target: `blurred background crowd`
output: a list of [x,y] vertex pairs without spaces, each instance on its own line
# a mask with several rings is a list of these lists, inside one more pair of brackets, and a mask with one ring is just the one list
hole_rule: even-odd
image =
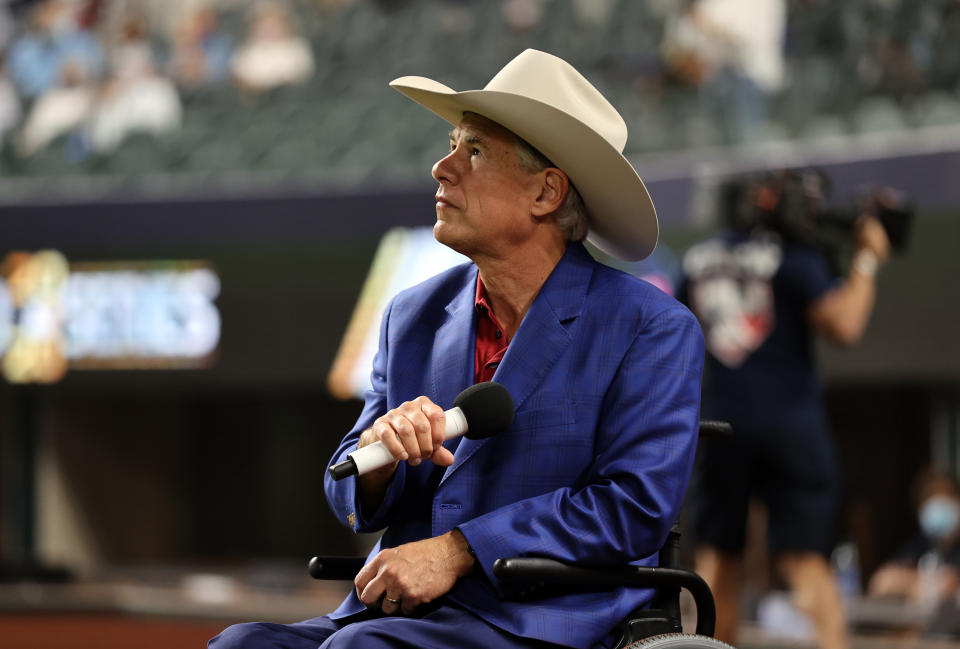
[[0,50],[4,55],[0,86],[0,128],[5,176],[128,175],[150,172],[319,169],[343,182],[374,173],[386,179],[416,178],[435,155],[429,119],[415,118],[398,134],[380,95],[385,80],[415,71],[426,76],[441,75],[453,87],[468,85],[501,61],[504,52],[535,46],[563,57],[592,78],[621,111],[631,129],[630,152],[639,152],[898,129],[958,121],[960,6],[950,1],[905,2],[873,0],[833,3],[812,0],[702,3],[676,0],[514,0],[482,2],[467,0],[299,0],[252,2],[248,0],[51,0],[7,3],[0,12]]
[[[663,235],[654,258],[626,269],[671,292],[679,284],[684,250],[724,225],[723,189],[731,178],[785,168],[816,167],[830,182],[829,202],[840,212],[858,212],[864,197],[894,190],[911,226],[877,280],[878,303],[863,341],[848,351],[816,348],[842,480],[831,558],[858,642],[872,647],[956,636],[960,531],[956,477],[960,471],[960,297],[954,281],[960,271],[960,0],[134,0],[0,0],[0,643],[2,647],[118,646],[132,633],[163,646],[198,643],[232,620],[306,618],[332,609],[346,586],[306,583],[305,560],[313,554],[359,553],[371,544],[339,527],[322,501],[322,473],[332,451],[359,414],[369,331],[378,326],[382,300],[401,285],[454,260],[430,255],[433,191],[428,169],[447,149],[446,125],[386,87],[398,75],[424,75],[459,90],[479,87],[523,48],[535,47],[566,58],[610,99],[630,128],[626,153],[644,178],[657,206]],[[754,506],[748,528],[740,647],[814,642],[810,624],[791,604],[766,555],[762,506]],[[834,271],[847,272],[841,244]],[[687,563],[697,539],[684,537]]]

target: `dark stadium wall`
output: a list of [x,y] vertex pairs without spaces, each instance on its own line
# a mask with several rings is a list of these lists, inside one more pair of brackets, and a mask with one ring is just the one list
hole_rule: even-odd
[[[364,196],[296,197],[215,202],[182,200],[146,204],[122,203],[4,208],[0,224],[2,251],[58,248],[72,261],[159,259],[209,259],[220,275],[223,334],[216,364],[205,370],[119,371],[72,371],[58,384],[31,388],[40,398],[40,431],[47,458],[53,457],[101,558],[109,562],[224,559],[281,556],[297,561],[315,552],[343,553],[360,549],[368,540],[355,538],[333,520],[324,502],[321,485],[324,466],[336,444],[360,411],[359,401],[338,402],[326,393],[326,376],[381,234],[392,225],[426,225],[433,219],[430,191]],[[953,211],[921,211],[909,252],[881,272],[878,308],[862,346],[848,351],[825,350],[822,354],[842,455],[854,468],[841,530],[869,524],[876,554],[896,544],[911,523],[907,502],[887,517],[862,485],[881,481],[877,469],[902,459],[912,469],[929,459],[929,401],[936,392],[955,393],[960,377],[958,342],[953,325],[958,318],[956,241],[960,240],[960,222]],[[676,226],[664,229],[664,242],[678,252],[710,230]],[[854,410],[869,402],[884,404],[884,416],[859,423]],[[880,460],[858,464],[864,443],[883,438]],[[8,413],[20,406],[15,388],[0,381],[0,399]],[[0,434],[7,448],[17,425],[7,416],[0,418]],[[7,474],[5,502],[18,498]]]
[[[112,372],[73,371],[64,379],[63,386],[151,390],[164,385],[197,388],[298,385],[321,389],[382,232],[394,225],[427,225],[433,218],[430,195],[410,194],[283,198],[221,202],[181,201],[163,203],[6,207],[0,220],[0,255],[13,250],[59,249],[71,261],[170,259],[204,259],[210,261],[222,279],[218,305],[222,318],[222,337],[217,361],[210,369],[198,371]],[[960,239],[960,222],[952,210],[918,212],[908,252],[893,259],[880,275],[877,310],[863,342],[853,350],[823,350],[824,367],[828,380],[900,381],[960,381],[960,343],[951,326],[960,315],[960,301],[952,281],[960,271],[954,243]],[[662,239],[678,253],[711,228],[665,227]]]

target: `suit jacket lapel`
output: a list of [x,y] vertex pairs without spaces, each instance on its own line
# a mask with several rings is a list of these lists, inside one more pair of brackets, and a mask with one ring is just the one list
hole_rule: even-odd
[[474,323],[474,302],[476,287],[476,269],[469,275],[470,279],[446,307],[447,319],[436,331],[432,362],[432,390],[435,402],[445,409],[452,408],[454,400],[460,391],[473,384],[474,378],[474,357],[476,338]]
[[[568,326],[581,312],[592,273],[594,263],[581,244],[571,244],[566,253],[545,283],[520,326],[493,378],[505,386],[511,395],[518,410],[549,373],[572,339]],[[456,448],[454,464],[447,468],[442,479],[441,485],[488,440],[463,439]]]

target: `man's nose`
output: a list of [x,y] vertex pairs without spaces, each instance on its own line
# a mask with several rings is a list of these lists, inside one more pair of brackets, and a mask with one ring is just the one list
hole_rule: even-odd
[[457,178],[454,159],[455,151],[451,151],[446,155],[435,163],[432,168],[432,175],[435,180],[439,182],[446,181],[450,183],[455,183]]

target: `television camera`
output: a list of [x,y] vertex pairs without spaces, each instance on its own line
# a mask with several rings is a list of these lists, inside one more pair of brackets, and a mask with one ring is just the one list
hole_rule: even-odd
[[763,228],[775,231],[787,241],[801,242],[817,246],[823,251],[833,271],[839,275],[847,273],[853,252],[857,224],[862,218],[873,216],[883,225],[894,253],[902,253],[906,250],[914,214],[913,203],[907,194],[891,187],[872,185],[862,187],[854,206],[834,207],[828,205],[833,183],[826,173],[816,168],[782,170],[733,178],[721,186],[720,199],[721,217],[735,229],[748,231]]

